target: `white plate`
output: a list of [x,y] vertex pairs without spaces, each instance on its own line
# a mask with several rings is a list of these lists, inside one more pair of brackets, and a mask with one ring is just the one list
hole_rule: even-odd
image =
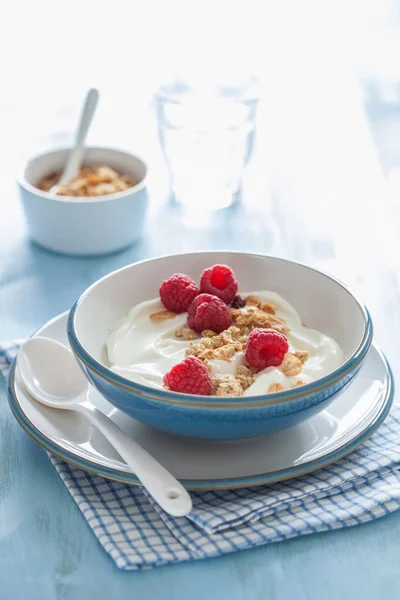
[[[183,438],[152,429],[132,419],[112,406],[92,387],[89,393],[90,401],[108,415],[123,429],[158,459],[189,489],[204,489],[231,488],[264,484],[295,477],[325,466],[351,452],[367,439],[385,419],[393,399],[393,378],[385,357],[373,346],[354,383],[325,410],[306,422],[285,431],[280,431],[258,439],[216,442]],[[105,438],[81,414],[48,408],[34,401],[15,379],[15,365],[10,372],[8,391],[10,405],[17,420],[36,441],[52,453],[83,469],[111,479],[137,484],[138,480]],[[67,313],[57,317],[42,327],[35,335],[42,335],[68,344],[66,334]]]

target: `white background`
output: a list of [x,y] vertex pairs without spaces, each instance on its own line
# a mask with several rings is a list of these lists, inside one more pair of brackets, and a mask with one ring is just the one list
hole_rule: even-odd
[[[364,152],[372,152],[364,106],[370,88],[386,103],[396,106],[399,102],[400,60],[399,6],[395,0],[319,0],[245,1],[123,0],[101,1],[15,0],[3,6],[0,46],[1,67],[0,118],[0,205],[8,229],[20,230],[20,214],[15,205],[15,170],[20,158],[41,147],[62,144],[71,139],[85,92],[90,85],[100,88],[101,100],[88,142],[129,147],[149,160],[158,181],[165,179],[155,133],[152,99],[155,88],[175,71],[215,79],[234,73],[256,73],[261,80],[262,100],[260,107],[256,154],[247,174],[246,201],[267,201],[271,188],[279,181],[281,186],[296,185],[298,198],[302,200],[302,180],[307,181],[307,201],[317,208],[317,192],[323,186],[329,197],[326,181],[331,172],[333,161],[342,160],[342,186],[346,181],[346,159],[341,150],[346,146],[345,133],[348,128]],[[311,189],[307,161],[313,169],[314,194]],[[318,150],[324,145],[323,156]]]

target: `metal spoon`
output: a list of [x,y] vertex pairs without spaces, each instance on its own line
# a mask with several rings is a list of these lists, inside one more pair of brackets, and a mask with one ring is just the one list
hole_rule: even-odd
[[192,504],[190,496],[185,488],[155,459],[138,444],[121,430],[116,424],[87,400],[88,383],[71,351],[61,343],[44,337],[36,337],[28,340],[20,348],[17,359],[17,368],[25,386],[34,399],[53,408],[75,410],[85,415],[107,439],[131,468],[143,485],[160,506],[172,516],[185,516],[192,510]]
[[75,145],[70,152],[62,174],[58,182],[50,188],[49,193],[53,194],[57,194],[61,185],[64,185],[72,181],[79,171],[82,161],[86,136],[96,109],[99,97],[99,93],[97,89],[93,88],[88,91],[81,115],[76,138]]

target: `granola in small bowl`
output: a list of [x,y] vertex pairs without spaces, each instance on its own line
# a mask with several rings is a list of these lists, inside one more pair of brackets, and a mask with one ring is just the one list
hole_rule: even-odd
[[[72,197],[91,197],[108,195],[127,190],[132,187],[137,183],[128,175],[119,173],[111,167],[104,165],[98,166],[83,166],[75,177],[67,184],[60,185],[57,191],[57,195]],[[37,183],[36,187],[41,190],[47,192],[59,181],[62,171],[56,171],[44,177]]]

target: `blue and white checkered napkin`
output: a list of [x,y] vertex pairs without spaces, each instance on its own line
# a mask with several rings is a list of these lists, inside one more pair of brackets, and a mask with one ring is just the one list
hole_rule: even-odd
[[[341,528],[367,522],[388,514],[400,508],[400,407],[394,407],[384,424],[360,449],[335,464],[311,474],[285,482],[256,488],[231,491],[212,491],[192,493],[194,509],[188,518],[173,518],[163,512],[142,489],[91,475],[50,455],[52,462],[100,543],[111,556],[119,568],[129,570],[140,570],[177,562],[216,556],[226,553],[287,539],[292,537]],[[0,345],[0,370],[5,373],[16,350],[16,344]]]

